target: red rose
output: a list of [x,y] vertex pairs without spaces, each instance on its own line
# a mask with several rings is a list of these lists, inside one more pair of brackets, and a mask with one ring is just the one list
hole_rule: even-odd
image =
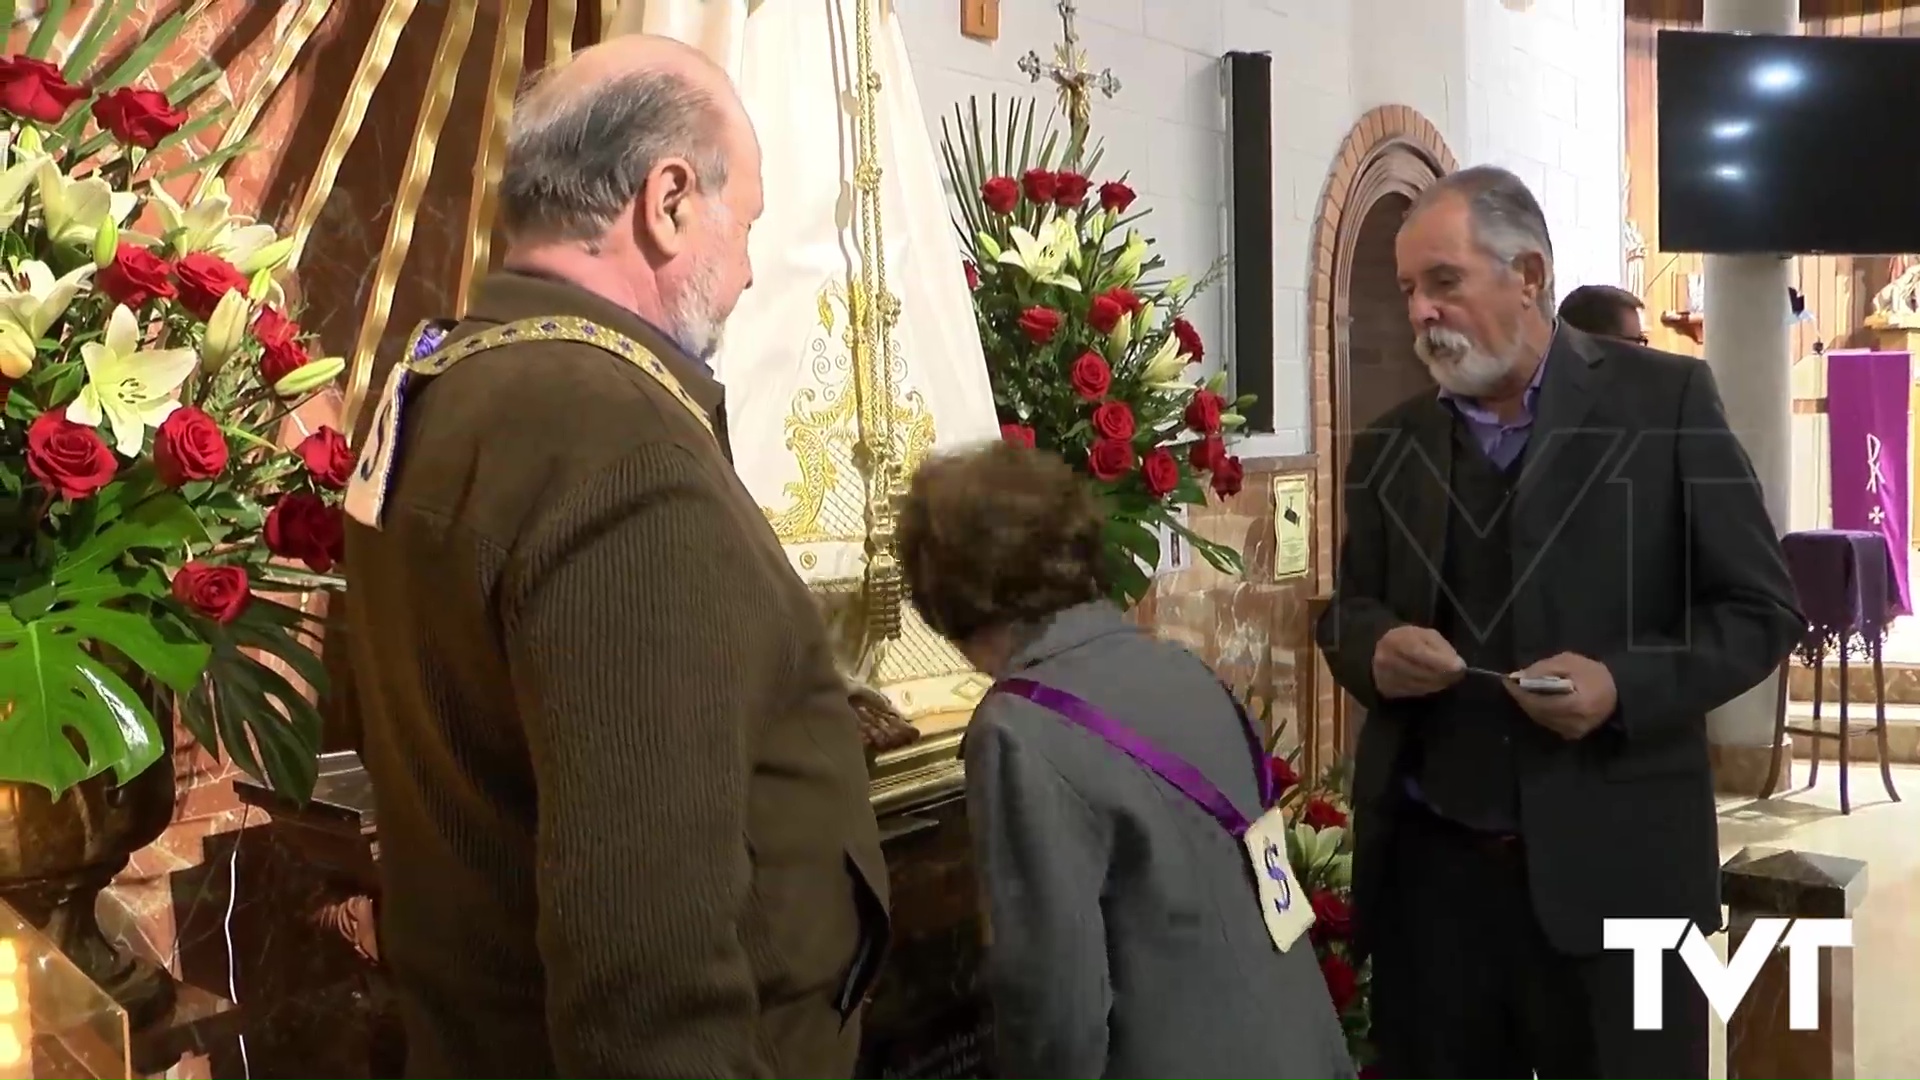
[[1077,393],[1086,401],[1099,401],[1110,389],[1112,374],[1109,365],[1097,352],[1086,351],[1074,362],[1070,370],[1070,382]]
[[1124,305],[1106,293],[1093,298],[1089,308],[1088,321],[1094,330],[1102,334],[1107,334],[1112,332],[1125,311]]
[[1078,207],[1084,200],[1089,192],[1090,182],[1087,177],[1070,171],[1062,171],[1055,175],[1056,187],[1054,198],[1056,205],[1063,207]]
[[1268,774],[1274,796],[1277,798],[1298,783],[1300,778],[1293,765],[1285,756],[1275,754],[1268,759]]
[[195,252],[180,259],[174,270],[180,286],[180,302],[191,312],[203,320],[208,319],[223,296],[230,291],[245,291],[249,284],[247,278],[229,262],[215,255],[204,252]]
[[1156,448],[1146,455],[1142,463],[1142,475],[1148,494],[1157,499],[1170,494],[1180,483],[1180,471],[1177,461],[1166,448]]
[[223,472],[229,461],[229,447],[217,423],[203,412],[193,407],[182,406],[171,413],[157,429],[153,449],[155,470],[163,485],[177,488],[188,482],[213,479]]
[[1116,300],[1127,312],[1138,315],[1144,308],[1144,301],[1129,288],[1125,286],[1116,286],[1101,294]]
[[59,123],[76,103],[88,96],[89,90],[66,81],[54,64],[22,56],[0,59],[0,110],[17,117],[49,125]]
[[1029,449],[1036,448],[1036,434],[1033,428],[1018,424],[1001,424],[1000,429],[1003,440],[1007,443]]
[[1324,799],[1314,798],[1307,803],[1301,814],[1301,822],[1315,829],[1342,828],[1348,824],[1348,816],[1337,807]]
[[1329,953],[1321,958],[1320,963],[1324,978],[1337,1013],[1344,1013],[1354,1000],[1358,989],[1358,976],[1351,964],[1345,958],[1333,953]]
[[1111,401],[1100,405],[1094,409],[1091,418],[1092,426],[1097,434],[1103,438],[1125,441],[1131,440],[1136,432],[1135,418],[1129,406],[1125,402]]
[[1053,201],[1058,192],[1058,175],[1052,172],[1040,169],[1030,169],[1025,172],[1021,181],[1021,186],[1027,199],[1035,204],[1043,204]]
[[1314,934],[1323,940],[1330,938],[1345,940],[1352,933],[1352,909],[1350,903],[1338,894],[1328,890],[1313,890],[1309,895],[1310,903],[1315,916]]
[[149,149],[154,148],[162,139],[178,130],[186,120],[186,114],[172,107],[164,93],[146,89],[122,88],[97,99],[92,106],[92,113],[98,123],[122,143]]
[[1136,198],[1136,192],[1124,183],[1117,181],[1110,181],[1099,185],[1099,199],[1103,209],[1119,213],[1124,212]]
[[318,573],[328,572],[342,556],[344,544],[344,524],[338,508],[328,505],[318,496],[304,491],[282,495],[268,513],[263,532],[268,549],[276,556],[299,560]]
[[982,184],[980,194],[983,202],[989,210],[1001,214],[1010,213],[1018,203],[1020,192],[1018,184],[1009,177],[993,177]]
[[100,288],[115,302],[136,310],[157,298],[172,298],[177,294],[172,279],[172,268],[167,261],[148,249],[122,241],[116,249],[113,262],[102,271],[99,278]]
[[213,565],[194,560],[183,565],[172,579],[171,592],[174,599],[200,616],[224,625],[230,623],[245,611],[252,599],[246,569],[235,566]]
[[1175,318],[1172,325],[1172,331],[1180,346],[1180,350],[1186,354],[1190,363],[1198,363],[1204,358],[1205,352],[1202,340],[1196,329],[1185,318]]
[[263,306],[252,324],[252,336],[264,347],[284,346],[295,343],[302,334],[300,327],[278,310],[270,306]]
[[345,489],[357,462],[345,437],[338,431],[328,426],[323,425],[296,446],[295,451],[317,484],[335,490]]
[[1238,494],[1242,488],[1244,477],[1244,470],[1240,459],[1236,456],[1228,456],[1214,466],[1211,472],[1212,489],[1218,497],[1225,498]]
[[41,413],[29,427],[27,434],[27,466],[32,475],[49,491],[66,500],[77,500],[91,495],[111,481],[117,472],[118,463],[112,451],[93,428],[66,420],[63,409]]
[[1213,435],[1219,433],[1224,402],[1220,396],[1209,390],[1199,389],[1190,400],[1184,412],[1184,422],[1190,429],[1205,435]]
[[1384,1076],[1376,1065],[1366,1065],[1360,1067],[1357,1071],[1357,1080],[1384,1080]]
[[1061,312],[1041,305],[1026,309],[1017,321],[1020,328],[1036,344],[1046,344],[1055,336],[1062,322]]
[[1134,454],[1130,443],[1122,439],[1097,439],[1088,454],[1088,467],[1091,474],[1098,479],[1105,481],[1115,481],[1126,475],[1134,466]]
[[260,373],[263,382],[270,388],[287,375],[309,363],[311,358],[304,346],[295,340],[280,344],[269,345],[264,349],[260,363]]
[[1217,436],[1209,436],[1191,444],[1189,452],[1189,464],[1194,470],[1212,473],[1228,458],[1223,440]]
[[980,275],[978,269],[972,261],[963,261],[963,271],[970,290],[977,290],[980,285]]

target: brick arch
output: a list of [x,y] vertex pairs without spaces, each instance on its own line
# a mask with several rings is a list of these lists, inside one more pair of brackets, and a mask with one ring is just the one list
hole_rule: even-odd
[[[1334,563],[1343,522],[1341,492],[1343,461],[1334,433],[1347,428],[1345,375],[1351,273],[1362,224],[1380,198],[1412,196],[1457,167],[1457,160],[1436,127],[1416,110],[1399,104],[1373,108],[1354,124],[1339,147],[1320,197],[1312,245],[1308,303],[1316,481],[1314,550],[1316,591],[1323,595],[1332,589]],[[1315,712],[1324,729],[1335,732],[1335,745],[1349,749],[1343,708],[1322,666]]]

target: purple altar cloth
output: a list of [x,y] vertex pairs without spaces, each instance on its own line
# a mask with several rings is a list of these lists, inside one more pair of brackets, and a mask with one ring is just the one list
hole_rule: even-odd
[[1883,533],[1876,531],[1842,530],[1812,530],[1789,533],[1781,540],[1802,612],[1808,620],[1808,642],[1824,641],[1830,648],[1845,643],[1856,635],[1869,639],[1880,639],[1895,616],[1901,613],[1892,554]]

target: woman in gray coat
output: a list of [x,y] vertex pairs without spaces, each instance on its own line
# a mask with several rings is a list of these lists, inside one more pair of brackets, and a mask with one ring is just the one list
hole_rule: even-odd
[[[900,512],[898,549],[913,604],[926,621],[998,682],[974,714],[964,745],[969,820],[988,899],[989,975],[998,1039],[998,1075],[1009,1077],[1352,1077],[1353,1066],[1309,940],[1302,934],[1281,952],[1264,919],[1247,848],[1227,825],[1261,817],[1265,763],[1236,703],[1201,660],[1133,625],[1105,596],[1099,575],[1103,518],[1084,479],[1046,453],[998,444],[932,460],[919,470]],[[1196,788],[1231,803],[1210,812]]]

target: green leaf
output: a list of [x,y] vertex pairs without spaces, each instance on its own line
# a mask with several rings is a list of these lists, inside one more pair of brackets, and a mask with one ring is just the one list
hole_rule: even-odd
[[0,35],[3,35],[11,30],[16,20],[16,5],[15,0],[0,0]]
[[98,82],[97,91],[103,94],[131,84],[166,50],[186,27],[190,10],[183,9],[178,11],[149,32],[139,45],[104,79]]
[[249,140],[243,140],[229,146],[213,151],[198,159],[178,165],[159,174],[156,180],[163,182],[182,176],[189,175],[220,166],[232,159],[255,149],[255,144]]
[[[117,520],[102,519],[106,526],[67,553],[55,568],[55,580],[62,582],[77,580],[84,573],[98,568],[128,552],[141,549],[175,550],[203,534],[200,523],[189,505],[175,493],[167,492],[145,499],[127,508]],[[96,498],[101,514],[115,511],[119,508],[104,497],[118,485],[111,485]]]
[[[25,55],[35,59],[45,60],[70,9],[71,0],[48,0],[42,12],[38,17],[38,22],[25,50]],[[12,29],[9,22],[4,29]]]
[[255,649],[283,660],[319,693],[325,683],[324,668],[308,646],[286,630],[282,622],[288,608],[256,597],[239,619],[225,627],[209,624],[205,628],[214,651],[203,678],[191,694],[185,712],[194,733],[211,750],[218,747],[241,769],[291,799],[304,803],[312,794],[324,721],[316,708],[290,681],[243,649]]
[[1104,570],[1111,598],[1123,608],[1132,608],[1151,588],[1151,581],[1138,563],[1125,553],[1109,548],[1103,552]]
[[1121,518],[1108,520],[1103,527],[1103,543],[1110,548],[1118,548],[1150,567],[1158,567],[1161,555],[1161,546],[1158,534],[1135,521]]
[[76,41],[62,70],[64,77],[71,81],[81,80],[99,56],[105,45],[124,24],[138,0],[96,0],[95,10]]
[[16,618],[10,609],[0,609],[0,687],[5,687],[7,720],[0,724],[0,780],[40,785],[55,795],[92,776],[112,769],[118,783],[125,783],[163,756],[162,736],[147,703],[104,656],[117,654],[158,683],[182,692],[192,686],[206,665],[210,650],[168,620],[104,607],[61,600],[44,616],[26,622]]

